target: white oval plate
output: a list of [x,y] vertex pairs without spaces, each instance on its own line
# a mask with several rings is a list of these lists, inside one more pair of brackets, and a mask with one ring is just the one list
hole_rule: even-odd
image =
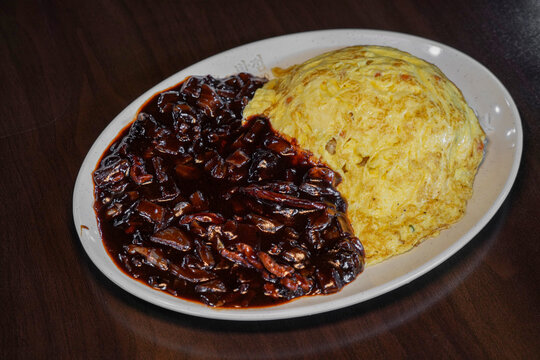
[[[517,109],[510,95],[498,79],[485,67],[470,57],[448,46],[429,40],[409,35],[383,31],[350,29],[309,32],[289,35],[264,40],[241,46],[206,59],[175,74],[144,93],[119,114],[104,130],[90,149],[80,169],[74,189],[73,206],[74,221],[85,251],[98,268],[117,285],[134,295],[156,305],[179,312],[202,317],[232,320],[270,320],[310,315],[337,309],[361,302],[388,292],[413,280],[437,266],[459,250],[477,234],[495,214],[508,194],[517,174],[522,151],[522,127]],[[462,91],[468,103],[477,113],[488,138],[485,157],[475,181],[473,197],[469,202],[465,216],[460,221],[441,233],[437,238],[430,239],[409,252],[368,268],[354,281],[335,295],[306,297],[275,307],[247,309],[216,309],[174,297],[145,285],[125,275],[110,258],[103,245],[93,208],[94,194],[91,174],[102,154],[121,130],[133,120],[140,106],[151,96],[182,81],[186,76],[210,74],[219,77],[243,71],[269,76],[271,68],[275,66],[283,67],[301,62],[321,53],[350,45],[387,45],[406,51],[438,66]]]

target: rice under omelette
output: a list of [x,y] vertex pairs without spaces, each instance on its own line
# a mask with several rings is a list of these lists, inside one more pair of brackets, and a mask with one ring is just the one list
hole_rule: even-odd
[[485,136],[473,111],[467,104],[458,88],[435,66],[410,54],[393,48],[376,46],[354,46],[326,53],[286,69],[274,69],[275,78],[260,88],[244,110],[244,118],[260,114],[269,118],[273,127],[287,138],[296,139],[299,146],[309,151],[341,175],[343,180],[338,188],[348,203],[348,214],[356,234],[365,247],[367,264],[373,264],[408,250],[425,239],[436,235],[463,216],[477,170],[482,159]]

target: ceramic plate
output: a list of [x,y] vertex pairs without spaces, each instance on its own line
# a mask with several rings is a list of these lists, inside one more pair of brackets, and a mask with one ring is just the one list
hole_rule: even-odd
[[[115,118],[100,135],[91,148],[82,165],[74,188],[73,209],[75,224],[85,251],[98,268],[110,279],[126,291],[156,305],[179,312],[202,317],[232,320],[265,320],[298,317],[334,310],[364,301],[388,292],[413,280],[437,266],[455,253],[474,237],[494,215],[509,192],[517,174],[522,150],[522,127],[517,109],[510,95],[498,79],[485,67],[470,57],[448,46],[429,40],[405,34],[371,30],[345,29],[310,32],[288,35],[255,42],[216,55],[191,66],[173,75],[141,95]],[[103,153],[121,130],[133,120],[139,107],[152,95],[176,84],[189,75],[211,75],[219,77],[245,71],[258,75],[270,76],[270,69],[275,66],[286,67],[327,51],[351,45],[378,45],[391,46],[408,52],[438,66],[462,91],[468,103],[477,113],[488,139],[485,158],[478,172],[474,185],[473,196],[469,202],[465,216],[460,221],[441,233],[438,237],[426,241],[409,252],[368,268],[354,281],[337,294],[307,297],[274,307],[249,309],[217,309],[176,298],[132,279],[119,270],[107,253],[100,238],[93,206],[93,184],[91,174]]]

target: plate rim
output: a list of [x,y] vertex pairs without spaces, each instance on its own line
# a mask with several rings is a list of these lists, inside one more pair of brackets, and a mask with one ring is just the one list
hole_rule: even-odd
[[[79,169],[73,191],[72,205],[74,222],[80,242],[93,264],[111,281],[128,293],[155,305],[180,313],[212,319],[242,321],[279,320],[312,315],[340,309],[369,300],[390,292],[419,278],[453,256],[479,233],[496,214],[512,189],[520,167],[523,149],[523,135],[522,122],[515,102],[502,82],[485,66],[470,56],[450,46],[436,41],[410,34],[383,30],[344,28],[300,32],[267,38],[237,46],[201,60],[182,69],[167,77],[137,97],[110,121],[94,141],[87,153]],[[511,168],[501,191],[489,208],[467,232],[443,251],[405,274],[379,285],[343,298],[334,299],[328,304],[311,304],[300,307],[284,308],[277,306],[259,308],[233,309],[212,308],[195,302],[175,297],[145,285],[123,273],[116,265],[104,247],[103,248],[107,256],[107,260],[113,263],[119,277],[109,273],[100,265],[104,259],[95,258],[88,242],[83,239],[82,224],[77,196],[86,173],[85,168],[97,150],[99,159],[105,149],[98,149],[101,142],[109,137],[109,133],[141,101],[164,89],[169,82],[203,63],[234,53],[245,47],[255,47],[263,43],[288,38],[308,37],[331,33],[354,33],[358,36],[379,35],[405,39],[415,42],[433,45],[452,51],[478,66],[497,84],[507,102],[508,107],[515,122],[516,134],[516,147]],[[171,299],[166,299],[154,294],[163,294]],[[92,169],[98,164],[89,164]],[[132,113],[131,120],[136,116]],[[99,242],[104,245],[100,237]],[[192,307],[186,304],[197,305]],[[138,288],[135,293],[133,288]]]

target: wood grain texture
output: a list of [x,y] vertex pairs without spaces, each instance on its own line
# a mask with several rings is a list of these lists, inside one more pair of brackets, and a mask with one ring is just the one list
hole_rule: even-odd
[[[275,1],[57,1],[3,1],[0,5],[0,170],[1,175],[0,198],[0,302],[3,312],[0,322],[0,358],[264,359],[287,358],[309,359],[408,358],[535,358],[540,352],[539,299],[539,213],[540,61],[540,3],[534,0],[508,1]],[[297,32],[332,28],[363,28],[398,31],[436,40],[461,50],[487,66],[501,80],[513,96],[522,117],[525,144],[521,166],[515,186],[495,218],[461,251],[435,270],[408,285],[371,301],[333,312],[310,317],[275,322],[235,323],[200,319],[167,311],[133,297],[105,278],[84,253],[74,227],[71,212],[72,191],[77,172],[92,143],[109,122],[136,97],[166,77],[191,64],[222,51],[260,39]]]

